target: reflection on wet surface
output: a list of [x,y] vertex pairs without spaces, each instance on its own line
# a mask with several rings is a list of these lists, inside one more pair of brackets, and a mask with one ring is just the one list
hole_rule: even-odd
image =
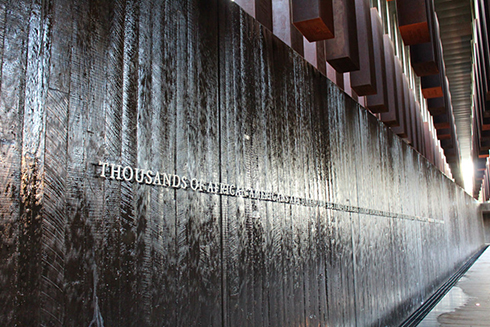
[[441,314],[453,311],[460,307],[465,305],[469,299],[467,295],[463,291],[460,287],[454,286],[438,304],[434,308],[424,319],[418,326],[423,327],[435,326],[439,326],[437,319]]
[[418,326],[490,326],[490,251],[487,249],[461,279],[446,295],[441,301],[427,316]]

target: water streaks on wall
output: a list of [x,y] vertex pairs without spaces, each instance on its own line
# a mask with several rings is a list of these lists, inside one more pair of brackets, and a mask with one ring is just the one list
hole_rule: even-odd
[[[35,1],[13,1],[2,4],[5,14],[0,103],[1,186],[0,205],[1,260],[0,269],[0,319],[5,326],[25,325],[76,326],[280,326],[397,324],[482,244],[481,222],[473,200],[282,42],[229,1],[74,1],[53,0],[43,7]],[[286,203],[100,178],[99,161],[162,171],[265,191],[275,190],[298,198],[319,200],[328,205],[317,206]],[[406,217],[425,217],[433,220],[410,219]]]

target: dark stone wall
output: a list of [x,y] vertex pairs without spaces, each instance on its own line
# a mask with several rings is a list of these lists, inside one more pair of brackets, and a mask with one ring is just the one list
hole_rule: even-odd
[[[1,326],[355,326],[396,325],[407,316],[465,260],[483,245],[483,230],[476,202],[300,57],[232,3],[224,0],[149,0],[133,1],[71,0],[0,1],[0,304]],[[100,161],[288,195],[319,202],[295,204],[216,194],[227,192],[166,187],[101,178]]]

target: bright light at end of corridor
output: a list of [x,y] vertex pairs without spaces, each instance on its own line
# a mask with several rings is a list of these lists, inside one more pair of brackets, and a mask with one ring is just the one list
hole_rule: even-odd
[[464,159],[462,162],[462,166],[461,168],[466,192],[470,194],[473,194],[473,185],[474,167],[473,163],[471,159]]

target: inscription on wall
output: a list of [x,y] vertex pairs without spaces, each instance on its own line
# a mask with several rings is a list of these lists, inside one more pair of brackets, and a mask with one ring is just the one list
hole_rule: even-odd
[[329,202],[320,200],[287,195],[278,192],[258,190],[251,188],[244,188],[234,184],[212,181],[207,181],[200,179],[169,173],[161,172],[157,170],[143,169],[106,162],[99,162],[97,176],[104,179],[162,187],[212,194],[235,197],[249,198],[254,200],[267,201],[287,204],[314,207],[324,207],[332,210],[384,217],[398,219],[404,219],[430,223],[439,223],[443,225],[444,221],[426,217],[415,216],[347,205]]

